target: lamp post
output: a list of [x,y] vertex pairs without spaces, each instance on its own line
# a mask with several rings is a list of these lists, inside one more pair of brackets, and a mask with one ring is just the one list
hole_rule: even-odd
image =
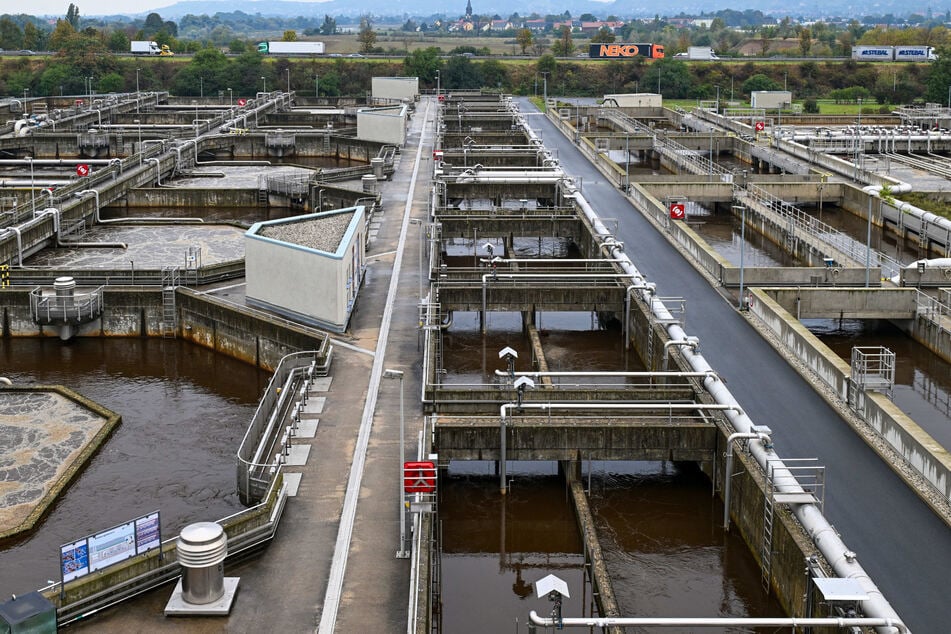
[[319,97],[319,75],[315,74],[314,78],[315,80],[315,99]]
[[867,228],[866,263],[865,288],[870,287],[870,275],[871,253],[871,238],[872,216],[872,196],[868,194],[867,223]]
[[31,187],[31,202],[32,210],[35,214],[35,188],[34,165],[34,157],[26,156],[25,160],[29,161],[30,165]]
[[195,117],[194,121],[195,131],[195,137],[197,138],[199,134],[198,106],[197,100],[193,100],[192,102],[195,108]]
[[229,87],[227,89],[229,96],[229,108],[233,107],[233,89]]
[[405,547],[406,543],[406,527],[404,501],[404,493],[403,472],[405,461],[405,451],[404,436],[405,432],[404,411],[404,399],[403,380],[404,374],[402,370],[385,369],[383,373],[383,378],[392,379],[398,379],[400,383],[400,444],[399,477],[397,478],[399,489],[400,542],[399,549],[396,554],[396,558],[408,558],[409,554]]
[[290,79],[290,67],[288,67],[287,69],[286,67],[287,83],[287,92],[289,93],[291,92]]
[[949,85],[948,90],[948,108],[951,109],[951,85]]
[[858,176],[860,157],[860,144],[862,139],[861,128],[862,104],[862,98],[858,98],[858,120],[856,134],[855,157],[855,162],[856,176]]
[[440,70],[437,69],[435,72],[436,73],[437,89],[437,99],[439,98],[438,97],[441,93],[441,75]]
[[739,205],[734,205],[733,209],[739,208],[741,213],[741,234],[740,257],[740,270],[739,289],[738,308],[741,312],[745,309],[744,292],[744,277],[745,263],[744,259],[745,255],[745,206]]
[[140,87],[139,80],[140,68],[136,68],[136,113],[140,112],[139,111],[139,97]]
[[142,132],[141,123],[140,119],[135,119],[134,122],[138,127],[138,143],[137,152],[139,156],[139,164],[142,165]]
[[549,71],[545,71],[541,73],[543,76],[543,101],[544,105],[543,110],[547,112],[547,77],[550,73]]
[[263,84],[263,92],[265,93],[267,92],[266,87],[266,78],[263,76],[261,76],[261,77]]
[[204,99],[203,98],[203,77],[201,76],[199,77],[200,83],[200,98]]
[[719,104],[720,100],[720,85],[715,85],[716,90],[716,94],[715,111],[719,116],[720,110]]
[[626,129],[625,170],[625,187],[624,191],[626,196],[630,191],[630,153],[629,146],[630,134]]

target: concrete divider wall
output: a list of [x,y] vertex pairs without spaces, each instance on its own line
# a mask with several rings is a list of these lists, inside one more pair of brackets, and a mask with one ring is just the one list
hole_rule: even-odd
[[303,350],[324,350],[328,340],[326,334],[297,325],[266,313],[227,302],[180,287],[176,293],[179,315],[179,335],[184,339],[273,372],[282,357],[292,352]]
[[[213,187],[206,189],[143,188],[129,191],[121,204],[127,207],[176,207],[180,206],[193,207],[255,207],[259,205],[257,198],[257,188],[241,189],[218,189]],[[211,179],[208,184],[212,185],[214,181]]]
[[[951,454],[898,408],[884,395],[872,392],[864,393],[858,391],[856,411],[881,437],[928,481],[946,500],[951,501]],[[783,354],[791,354],[811,371],[809,380],[817,379],[833,390],[840,403],[848,403],[850,367],[771,297],[768,290],[754,288],[751,292],[750,314],[759,321],[783,343]]]

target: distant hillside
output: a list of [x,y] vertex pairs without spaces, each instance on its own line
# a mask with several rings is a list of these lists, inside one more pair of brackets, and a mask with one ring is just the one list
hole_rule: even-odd
[[[466,0],[332,0],[309,2],[286,0],[249,0],[239,3],[228,0],[186,0],[159,7],[162,0],[155,0],[156,6],[141,14],[157,11],[163,18],[175,20],[187,14],[208,15],[238,11],[254,15],[289,17],[329,14],[333,16],[357,16],[367,13],[377,16],[425,17],[440,14],[451,18],[460,16],[465,12]],[[621,17],[644,17],[707,14],[726,9],[738,9],[732,0],[675,0],[658,5],[617,0],[610,2],[600,2],[592,0],[523,0],[515,4],[508,0],[474,0],[472,4],[473,12],[480,15],[495,14],[505,18],[517,11],[523,17],[535,12],[541,15],[562,13],[567,10],[576,18],[586,12],[602,18],[612,14]],[[810,18],[837,16],[856,17],[856,8],[852,0],[828,0],[821,2],[802,0],[750,0],[741,9],[758,10],[771,15]],[[867,9],[877,15],[892,14],[898,16],[906,16],[914,7],[897,0],[879,0]],[[934,10],[940,14],[946,9],[939,7]]]

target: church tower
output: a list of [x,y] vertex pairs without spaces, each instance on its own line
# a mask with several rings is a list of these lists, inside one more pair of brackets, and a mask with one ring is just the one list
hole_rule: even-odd
[[467,0],[467,4],[466,8],[465,17],[466,20],[470,20],[472,16],[472,11],[471,0]]

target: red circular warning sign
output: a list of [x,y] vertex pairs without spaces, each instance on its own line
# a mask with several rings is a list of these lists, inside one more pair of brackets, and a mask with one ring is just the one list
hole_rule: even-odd
[[76,164],[76,172],[77,176],[84,177],[88,175],[90,170],[88,164]]
[[681,220],[685,219],[686,214],[685,209],[685,203],[671,203],[670,206],[670,218],[676,220]]
[[757,121],[754,126],[756,131],[758,132],[766,130],[765,129],[765,122],[761,121]]
[[244,98],[239,98],[237,101],[237,105],[241,107],[245,106],[247,104],[247,100]]

